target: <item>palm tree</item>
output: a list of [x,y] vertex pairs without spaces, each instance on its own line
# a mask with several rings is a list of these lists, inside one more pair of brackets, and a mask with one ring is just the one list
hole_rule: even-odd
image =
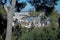
[[8,10],[6,3],[4,6],[5,9],[7,13],[7,28],[6,35],[6,39],[4,40],[11,40],[12,32],[12,27],[13,15],[14,11],[13,10],[15,6],[16,0],[11,0],[12,2],[11,1],[11,6]]

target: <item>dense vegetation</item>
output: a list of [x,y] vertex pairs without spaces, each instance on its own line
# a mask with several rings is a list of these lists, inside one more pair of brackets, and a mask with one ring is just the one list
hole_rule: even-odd
[[60,30],[59,32],[60,29],[56,28],[58,29],[56,29],[52,27],[47,27],[35,28],[37,29],[33,28],[31,31],[31,29],[23,28],[19,28],[19,27],[18,25],[15,29],[15,31],[13,31],[12,38],[12,40],[60,40],[60,33],[59,35]]
[[6,29],[7,25],[7,18],[6,20],[7,17],[6,12],[2,7],[1,5],[0,7],[0,40],[4,40],[5,36]]
[[46,17],[47,16],[50,15],[53,10],[54,8],[55,10],[55,5],[57,5],[57,1],[59,0],[28,0],[29,4],[30,3],[33,7],[34,5],[35,11],[40,12],[40,11],[45,12]]
[[16,10],[14,11],[19,12],[24,8],[25,8],[26,4],[27,6],[26,2],[21,2],[20,4],[17,0],[16,3],[15,8]]
[[30,12],[29,15],[34,17],[38,17],[39,16],[41,12]]
[[49,27],[44,28],[46,27],[42,28],[34,29],[33,30],[22,35],[21,40],[57,40],[57,30],[53,30]]

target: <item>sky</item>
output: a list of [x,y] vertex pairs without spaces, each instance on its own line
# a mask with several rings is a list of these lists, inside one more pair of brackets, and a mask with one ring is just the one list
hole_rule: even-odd
[[30,5],[32,4],[29,3],[25,0],[20,0],[20,2],[26,2],[28,4],[25,6],[26,7],[22,9],[21,12],[26,12],[30,10],[30,9],[34,9],[34,7]]
[[[28,2],[27,5],[23,10],[22,8],[22,13],[24,11],[28,11],[30,9],[34,9],[34,7],[32,7]],[[56,11],[60,12],[60,1],[57,2],[58,5],[55,6],[55,10],[58,10]],[[21,2],[23,1],[27,1],[25,0],[21,0]]]
[[[18,2],[25,2],[28,4],[25,6],[26,7],[22,9],[21,12],[25,12],[26,10],[26,12],[30,10],[30,9],[34,9],[34,7],[32,7],[30,3],[26,2],[27,0],[21,0]],[[56,2],[59,4],[56,6],[55,7],[55,11],[56,9],[59,13],[60,11],[60,1]],[[8,3],[9,0],[7,1],[7,5],[9,5],[9,1]]]
[[59,12],[60,12],[60,1],[56,2],[59,4],[54,8]]

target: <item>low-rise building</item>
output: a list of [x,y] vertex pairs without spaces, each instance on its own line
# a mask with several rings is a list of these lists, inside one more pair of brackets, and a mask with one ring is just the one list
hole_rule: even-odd
[[[41,14],[41,16],[35,17],[29,16],[29,13],[15,13],[15,16],[13,16],[14,22],[17,18],[18,20],[12,24],[15,25],[21,24],[23,28],[24,27],[29,28],[32,26],[37,27],[44,27],[48,25],[50,25],[50,21],[48,20],[50,20],[47,16],[46,19],[43,21],[41,21],[41,20],[42,15],[46,16],[43,14]],[[33,22],[33,26],[32,24]],[[28,17],[27,18],[27,16],[28,16]]]

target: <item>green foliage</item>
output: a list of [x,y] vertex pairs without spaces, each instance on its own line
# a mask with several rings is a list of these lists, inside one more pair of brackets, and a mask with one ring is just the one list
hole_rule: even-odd
[[[36,11],[42,11],[42,9],[46,11],[46,12],[51,13],[55,6],[56,4],[57,6],[57,1],[59,0],[31,0],[33,1],[30,0],[27,2],[31,3],[32,6],[34,6]],[[43,7],[43,5],[44,5],[44,6]],[[48,6],[47,7],[47,5],[48,5]],[[45,9],[46,9],[47,10],[45,10]]]
[[53,10],[53,11],[50,16],[51,21],[50,21],[52,25],[50,26],[54,27],[58,27],[58,19],[57,21],[58,17],[57,13],[58,15],[57,11]]
[[[17,30],[17,33],[15,35],[13,35],[12,40],[58,40],[57,35],[59,37],[59,33],[60,31],[58,29],[55,29],[54,30],[52,29],[53,27],[41,27],[41,28],[32,29],[31,31],[26,31],[29,30],[29,29],[26,28],[23,28],[19,30],[19,28],[15,30]],[[20,31],[22,34],[20,34]],[[18,27],[18,26],[17,26]],[[19,31],[18,30],[19,30]],[[16,31],[15,32],[16,32]],[[19,33],[19,34],[18,34]],[[17,36],[16,36],[17,35]]]
[[51,14],[52,15],[50,15],[52,20],[55,21],[57,20],[57,15],[58,17],[57,12],[57,11],[54,10]]
[[19,12],[27,5],[26,2],[20,2],[20,3],[16,0],[16,5],[15,6],[16,10],[14,11]]
[[[4,40],[5,32],[6,32],[7,20],[6,21],[7,16],[5,19],[6,11],[2,8],[4,7],[0,6],[0,40]],[[3,22],[3,23],[2,24],[2,22]]]
[[25,1],[24,3],[23,1],[22,4],[21,8],[24,8],[26,5]]
[[30,12],[30,15],[34,17],[40,16],[38,15],[42,12]]
[[45,27],[47,28],[34,29],[31,31],[22,35],[21,40],[57,40],[57,34],[56,30],[53,30],[50,28]]
[[6,12],[2,7],[1,5],[0,8],[0,14],[5,15],[6,13]]
[[3,40],[2,36],[0,36],[0,40]]

